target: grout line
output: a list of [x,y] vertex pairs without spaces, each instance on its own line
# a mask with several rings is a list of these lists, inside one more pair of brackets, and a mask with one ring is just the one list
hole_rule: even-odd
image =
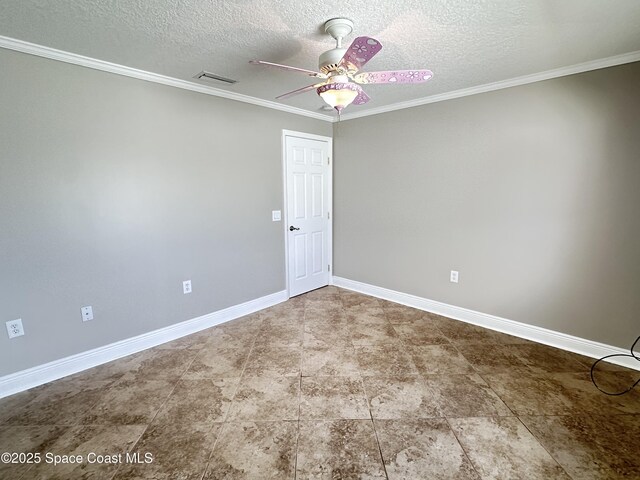
[[[134,451],[136,447],[155,419],[175,390],[177,385],[188,370],[198,354],[196,353],[182,372],[178,378],[173,384],[171,390],[151,419],[146,424],[144,429],[133,444],[127,451],[128,452]],[[167,352],[174,352],[179,350],[187,353],[190,350],[186,349],[173,349],[159,350],[157,355],[163,355]],[[112,480],[118,473],[122,467],[123,464],[119,464],[112,475],[109,479]],[[127,375],[128,372],[121,377],[111,383],[108,388],[109,389],[123,377]],[[86,413],[93,409],[101,400],[100,398],[97,402],[87,409]],[[75,426],[93,426],[90,424],[79,424]],[[159,379],[163,381],[169,381],[164,378]],[[105,423],[100,426],[110,426]],[[137,354],[133,354],[129,356],[136,355]]]
[[569,478],[573,478],[565,469],[560,463],[545,446],[542,442],[517,415],[516,417],[517,419],[525,428],[532,436],[536,441],[548,454],[553,460],[562,470]]
[[[245,360],[243,364],[242,371],[239,377],[229,405],[229,407],[226,412],[222,421],[222,423],[227,423],[228,417],[234,400],[241,383],[244,377],[245,371],[252,353],[253,353],[258,334],[257,331],[249,347],[249,351]],[[214,444],[214,448],[217,442],[217,438]],[[263,322],[263,320],[260,321]]]
[[[462,345],[458,345],[454,343],[454,342],[450,340],[450,344],[453,348],[469,365],[472,369],[473,371],[466,374],[471,375],[475,374],[477,375],[481,375],[481,373],[479,369],[466,357],[460,347]],[[464,346],[477,345],[475,344],[465,344]]]
[[[468,453],[460,441],[453,427],[450,422],[448,417],[445,416],[443,417],[453,435],[471,466],[478,476],[478,478],[483,478],[480,472],[474,463],[471,459]],[[467,416],[462,418],[468,418]]]
[[297,423],[296,442],[295,449],[294,470],[294,480],[297,479],[298,452],[300,436],[301,428],[300,428],[301,398],[302,378],[300,375],[299,380],[299,384],[298,407],[298,418]]
[[[168,400],[172,395],[181,379],[191,366],[197,356],[198,355],[194,355],[186,368],[175,383],[173,385],[169,393],[151,419],[146,425],[144,429],[136,441],[132,445],[128,452],[134,451],[136,447],[151,425],[157,416],[160,411],[161,411],[168,401]],[[115,470],[113,476],[110,477],[111,480],[115,477],[122,467],[123,464],[119,464]]]
[[[367,392],[363,376],[358,363],[358,368],[359,378],[365,398],[366,403],[373,429],[383,469],[386,479],[388,480],[389,478],[384,459],[377,431],[373,415],[371,409],[368,392]],[[384,316],[386,322],[389,323],[385,313]],[[380,308],[384,311],[381,305]],[[344,311],[344,305],[343,308]]]
[[487,380],[484,375],[487,375],[480,372],[477,372],[477,374],[488,387],[496,396],[507,408],[512,414],[512,416],[516,416],[517,418],[517,412],[512,408],[507,403],[498,392],[494,390],[494,389],[491,385]]
[[225,422],[220,423],[220,428],[217,434],[212,447],[205,463],[205,467],[201,476],[200,475],[200,479],[203,479],[207,472],[210,464],[212,456],[219,439],[228,427],[228,424]]
[[298,455],[299,443],[301,432],[301,412],[302,390],[302,373],[304,354],[304,336],[306,329],[306,322],[307,308],[306,303],[304,303],[302,330],[302,332],[300,362],[299,385],[298,404],[298,411],[297,430],[294,465],[294,480],[298,479]]
[[[435,418],[439,418],[444,419],[462,450],[465,455],[471,466],[480,478],[480,475],[464,448],[455,434],[447,417],[440,410],[439,413],[443,416]],[[383,458],[381,447],[372,413],[370,407],[369,409],[372,421],[374,426],[374,430],[378,444],[379,449],[386,475],[388,476],[384,462],[384,456]],[[457,349],[456,345],[452,342],[450,338],[444,334],[438,326],[434,324],[433,325],[437,332],[441,334],[448,342],[448,344],[453,346],[456,351],[461,354],[461,352]],[[430,393],[433,394],[433,391],[429,385],[426,381],[423,374],[418,370],[418,376],[421,382]],[[407,343],[400,337],[400,343],[409,349],[412,345]],[[389,320],[385,311],[385,317],[388,322]],[[367,395],[367,403],[368,401],[368,396],[365,388],[365,395]],[[462,356],[464,357],[466,361],[466,357]],[[499,397],[501,401],[503,400]],[[395,325],[394,328],[395,331]]]
[[[377,445],[384,472],[387,480],[389,480],[389,476],[387,471],[386,466],[379,439],[375,422],[370,408],[369,407],[369,412],[374,432],[374,437],[375,435]],[[367,404],[369,403],[368,399],[368,395],[367,398]],[[365,395],[367,395],[366,393],[365,391]],[[363,387],[364,389],[364,384]]]
[[[223,419],[220,423],[220,427],[212,446],[205,464],[202,475],[200,476],[200,480],[203,480],[209,468],[213,454],[220,438],[221,438],[229,426],[227,421],[229,413],[243,377],[245,369],[253,349],[258,333],[256,333],[249,347],[249,352],[244,362],[240,377],[237,377],[237,382],[228,407]],[[264,320],[260,320],[261,324]],[[259,313],[255,312],[252,315]]]

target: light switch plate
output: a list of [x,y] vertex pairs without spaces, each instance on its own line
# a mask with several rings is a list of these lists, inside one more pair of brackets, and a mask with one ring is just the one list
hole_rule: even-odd
[[279,210],[276,210],[272,211],[272,221],[276,222],[277,221],[281,221],[281,211]]

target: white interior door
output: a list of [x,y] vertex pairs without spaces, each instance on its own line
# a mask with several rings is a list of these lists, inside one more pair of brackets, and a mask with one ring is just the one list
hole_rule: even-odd
[[307,138],[285,134],[285,143],[287,218],[286,226],[289,288],[289,296],[295,296],[328,285],[330,276],[330,141],[326,140]]

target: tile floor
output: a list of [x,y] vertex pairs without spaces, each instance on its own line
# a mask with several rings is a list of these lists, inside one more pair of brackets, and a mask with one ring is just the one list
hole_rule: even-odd
[[[129,357],[0,400],[0,452],[30,452],[42,454],[41,464],[0,464],[0,478],[5,479],[306,479],[601,479],[640,478],[640,391],[617,398],[600,394],[589,381],[590,359],[471,325],[333,287],[326,287],[260,312]],[[610,366],[597,374],[606,385],[626,385],[640,373]],[[83,455],[83,463],[50,464],[48,455]],[[125,454],[139,454],[140,462],[127,461]],[[145,454],[154,460],[144,464]]]

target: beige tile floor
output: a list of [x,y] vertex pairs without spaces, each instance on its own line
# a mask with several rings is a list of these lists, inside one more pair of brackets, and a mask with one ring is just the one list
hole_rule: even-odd
[[[0,479],[29,479],[360,479],[601,479],[640,478],[640,391],[616,398],[599,393],[589,381],[590,359],[407,307],[328,286],[260,312],[153,349],[0,400],[0,451],[41,453],[41,464],[0,464]],[[610,366],[597,374],[606,385],[626,385],[640,373]],[[47,462],[47,455],[82,455],[82,462],[53,465]],[[128,462],[124,453],[151,454],[152,463]],[[89,454],[111,456],[112,462],[88,462]]]

